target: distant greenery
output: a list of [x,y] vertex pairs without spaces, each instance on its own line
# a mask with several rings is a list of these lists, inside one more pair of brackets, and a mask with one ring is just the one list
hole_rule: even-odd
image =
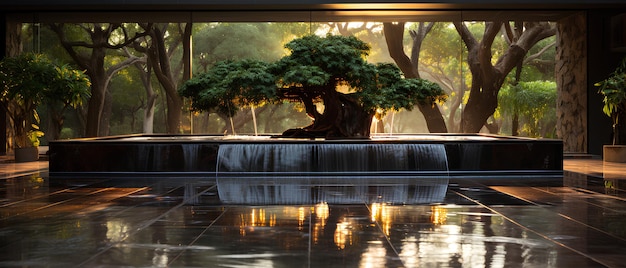
[[[277,61],[270,63],[257,60],[223,61],[218,63],[206,72],[195,76],[179,89],[181,96],[192,99],[192,109],[199,111],[215,111],[232,117],[242,107],[253,105],[261,105],[267,102],[293,101],[302,103],[313,122],[310,126],[300,129],[287,130],[283,135],[288,136],[317,137],[368,137],[371,121],[375,113],[388,110],[411,109],[418,103],[433,103],[445,100],[446,96],[440,86],[424,79],[403,79],[400,70],[393,64],[369,64],[364,59],[370,49],[369,45],[354,37],[337,36],[329,35],[325,37],[312,35],[292,40],[284,46],[292,53]],[[316,104],[324,105],[322,112]]]
[[[312,34],[322,35],[326,33],[356,36],[370,47],[368,55],[362,57],[370,63],[391,62],[381,22],[368,22],[363,24],[342,22],[328,23],[225,22],[193,23],[193,67],[195,73],[208,71],[220,62],[229,60],[235,62],[246,59],[272,63],[291,52],[283,45],[293,39]],[[467,48],[451,22],[437,22],[434,29],[426,37],[420,50],[419,67],[421,77],[435,82],[445,90],[450,98],[440,107],[450,132],[460,132],[461,117],[468,101],[472,76],[467,61]],[[146,100],[138,70],[126,69],[113,76],[107,92],[111,99],[110,135],[142,132]],[[237,108],[241,111],[231,119],[215,113],[216,107],[209,113],[184,113],[183,124],[187,129],[193,124],[193,133],[224,133],[226,129],[231,130],[230,123],[240,133],[252,133],[253,125],[250,109],[244,105]],[[259,130],[274,133],[291,127],[307,125],[310,121],[304,112],[305,108],[301,102],[294,102],[277,109],[270,105],[254,107]],[[40,51],[56,62],[74,63],[72,59],[62,47],[56,34],[44,25],[24,23],[22,34],[24,51]],[[545,51],[540,57],[525,62],[521,81],[554,80],[554,48]],[[381,117],[386,125],[395,127],[394,132],[427,132],[425,120],[419,111],[403,112]],[[167,116],[166,95],[152,72],[152,84],[158,96],[155,106],[154,132],[165,132]],[[79,137],[83,135],[86,121],[84,117],[85,109],[80,110],[68,109],[64,115],[64,127],[73,130],[63,132],[63,136]],[[81,28],[85,24],[66,24],[66,34],[70,40],[91,40]],[[126,56],[121,49],[109,49],[103,65],[108,68],[124,60]],[[498,34],[492,46],[493,58],[501,56],[509,46],[505,41],[502,34]],[[465,22],[471,33],[479,40],[483,37],[485,21]],[[404,37],[404,48],[408,55],[412,48],[412,37],[408,30],[416,30],[419,24],[407,22]],[[45,107],[39,107],[43,127],[47,139],[54,130],[49,129],[49,113]],[[528,52],[526,60],[555,41],[551,38],[541,41]],[[180,42],[178,28],[170,27],[166,44]],[[135,23],[124,23],[132,32],[139,29]],[[113,33],[112,40],[123,38],[122,31]],[[171,51],[176,63],[181,56],[179,51]],[[372,103],[361,103],[370,106],[376,106],[377,98],[368,98]],[[173,64],[173,73],[182,72],[182,67]],[[130,48],[132,54],[140,58],[145,55]],[[525,128],[526,122],[522,117],[521,128]],[[194,103],[188,101],[183,109],[187,108]],[[509,75],[505,84],[512,80],[513,75]],[[264,105],[271,100],[263,100],[259,105]],[[505,115],[501,119],[510,120],[510,115]],[[501,128],[505,133],[507,126],[503,124]],[[545,118],[553,118],[553,114],[547,114]],[[525,129],[519,135],[528,135]],[[353,90],[347,86],[340,89]],[[322,109],[321,102],[315,104]],[[531,132],[540,134],[543,130]]]
[[36,110],[37,106],[44,103],[59,102],[64,107],[76,107],[82,104],[83,100],[89,95],[90,82],[83,72],[74,69],[67,65],[56,66],[48,58],[41,54],[25,53],[15,57],[9,57],[0,61],[0,105],[7,114],[15,136],[15,145],[19,148],[34,146],[39,144],[38,138],[44,135],[39,129],[39,117]]
[[533,137],[538,137],[551,136],[556,119],[556,83],[551,81],[531,81],[529,82],[521,82],[515,86],[506,86],[501,89],[498,96],[499,102],[499,111],[501,115],[506,116],[510,118],[516,115],[520,118],[520,129],[526,136]]

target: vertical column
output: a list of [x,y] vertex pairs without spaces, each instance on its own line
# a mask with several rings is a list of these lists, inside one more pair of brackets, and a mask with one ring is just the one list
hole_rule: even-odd
[[[7,45],[7,36],[8,32],[7,30],[9,26],[7,20],[6,13],[0,13],[0,59],[2,59],[8,54]],[[6,113],[0,112],[0,128],[0,155],[6,155],[8,146],[7,141],[7,118]]]
[[587,38],[586,17],[584,13],[578,13],[560,20],[557,23],[557,36],[556,61],[555,71],[557,83],[557,136],[562,139],[564,144],[564,152],[586,153],[588,140],[587,125]]

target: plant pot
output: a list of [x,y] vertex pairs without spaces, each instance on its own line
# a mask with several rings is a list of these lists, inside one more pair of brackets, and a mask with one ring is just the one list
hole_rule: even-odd
[[603,148],[603,160],[606,162],[613,162],[626,163],[626,145],[604,145]]
[[15,162],[28,162],[37,161],[39,158],[39,152],[38,147],[27,147],[23,148],[15,148]]

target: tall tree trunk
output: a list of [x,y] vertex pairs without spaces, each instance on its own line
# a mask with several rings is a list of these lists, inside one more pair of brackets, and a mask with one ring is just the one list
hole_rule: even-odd
[[146,95],[146,102],[144,106],[144,114],[142,132],[150,134],[154,132],[154,120],[156,103],[157,95],[154,90],[149,80],[145,87]]
[[13,57],[17,56],[21,54],[23,50],[22,39],[22,23],[18,23],[14,21],[7,20],[6,25],[6,50],[5,55],[1,56]]
[[462,115],[461,131],[468,133],[478,133],[486,123],[488,118],[493,115],[498,105],[498,93],[507,75],[524,57],[530,48],[539,41],[555,34],[555,28],[547,23],[528,22],[524,24],[524,32],[509,47],[501,57],[497,60],[496,65],[492,64],[492,45],[504,23],[500,21],[486,23],[482,40],[478,41],[470,32],[463,22],[458,21],[454,24],[468,50],[468,63],[472,76],[472,81],[469,98]]
[[[172,68],[171,55],[177,46],[183,39],[183,54],[190,54],[191,23],[187,23],[184,30],[181,31],[181,37],[168,47],[165,42],[165,35],[167,34],[168,24],[156,25],[146,25],[142,26],[146,31],[150,32],[151,39],[151,43],[147,50],[142,48],[138,45],[134,46],[139,50],[146,52],[155,74],[166,94],[165,98],[167,106],[166,118],[167,122],[166,127],[166,131],[173,134],[181,132],[181,125],[183,101],[177,92],[178,80]],[[191,66],[186,66],[191,63],[183,63],[184,68],[190,68],[187,70],[190,74]]]
[[[22,40],[22,24],[7,19],[6,24],[6,50],[5,55],[1,55],[0,59],[5,56],[9,57],[13,57],[17,56],[22,53],[23,49]],[[2,127],[0,127],[1,134],[0,135],[0,143],[2,146],[0,149],[0,154],[5,155],[8,149],[15,147],[15,143],[14,139],[15,135],[13,128],[7,128],[7,123],[2,123]],[[0,115],[0,122],[5,122],[8,120],[6,112],[2,111]],[[4,25],[1,22],[0,25]]]
[[110,135],[110,128],[111,116],[113,104],[113,100],[111,91],[107,86],[107,89],[105,93],[103,111],[101,117],[101,119],[99,131],[99,136],[106,136]]
[[49,121],[47,125],[46,138],[49,140],[58,140],[60,137],[61,130],[63,123],[64,119],[63,112],[58,112],[53,108],[59,104],[47,104],[47,108],[49,116]]
[[[519,136],[519,112],[516,108],[514,111],[511,124],[512,125],[511,130],[511,135],[514,136]],[[513,90],[517,91],[520,89],[516,86],[520,83],[522,70],[523,68],[523,63],[521,60],[516,67],[515,70],[515,78],[512,84],[513,88]]]
[[91,84],[91,96],[89,100],[86,118],[85,135],[87,137],[94,137],[98,136],[100,132],[100,128],[101,118],[104,106],[105,94],[108,83],[106,78],[88,71],[86,74],[90,76]]
[[[424,39],[428,31],[432,28],[432,24],[429,26],[419,26],[422,31],[414,32],[412,33],[413,41],[413,47],[412,58],[410,58],[405,54],[403,45],[404,27],[404,23],[385,23],[383,24],[385,38],[390,55],[407,78],[420,78],[418,69],[419,55],[419,50]],[[430,133],[444,133],[448,132],[443,116],[437,105],[423,104],[417,104],[418,108],[425,118]]]

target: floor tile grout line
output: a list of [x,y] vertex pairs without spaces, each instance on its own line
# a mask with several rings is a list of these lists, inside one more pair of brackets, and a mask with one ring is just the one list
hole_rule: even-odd
[[[0,208],[4,208],[13,205],[25,202],[34,200],[45,197],[49,197],[58,194],[73,190],[74,190],[87,187],[101,182],[97,182],[93,183],[70,187],[50,193],[40,195],[26,199],[24,199],[6,204],[0,205]],[[30,173],[33,174],[35,173]],[[48,179],[49,181],[49,176]]]
[[[387,243],[391,248],[393,251],[395,255],[399,259],[403,266],[401,267],[406,267],[406,266],[403,259],[400,257],[400,253],[398,252],[396,248],[391,241],[390,237],[386,234],[385,233],[382,226],[380,224],[378,220],[376,220],[374,221],[378,229],[378,231],[382,233]],[[372,214],[371,207],[366,204],[368,203],[364,203],[365,206],[371,215]]]
[[[130,206],[109,215],[110,216],[115,216],[121,214],[125,212],[136,208],[140,206],[138,205],[134,205],[136,206]],[[145,190],[149,188],[154,185],[150,185],[141,188],[136,191],[131,192],[129,195],[130,195],[137,192]],[[171,193],[172,192],[182,187],[177,187],[168,191],[163,194],[157,196],[162,196],[165,194]],[[121,186],[117,186],[115,187],[119,187]],[[127,194],[126,196],[128,196]]]
[[72,201],[87,197],[92,195],[97,194],[114,189],[113,187],[109,187],[107,188],[103,188],[96,191],[91,192],[85,195],[64,200],[57,202],[51,203],[41,207],[38,207],[34,209],[21,213],[16,214],[11,216],[0,219],[0,221],[3,221],[19,216],[35,212],[55,206],[63,204]]
[[502,217],[513,224],[518,226],[523,229],[535,234],[553,243],[569,250],[587,258],[593,261],[606,267],[611,267],[611,266],[596,258],[586,253],[580,251],[574,248],[564,244],[558,241],[547,236],[540,232],[526,226],[520,223],[492,208],[459,192],[453,190],[454,193],[482,207],[487,209],[496,214]]
[[[594,230],[601,233],[619,240],[624,241],[626,242],[626,239],[622,237],[616,236],[603,230],[585,223],[575,219],[569,216],[559,212],[555,212],[550,210],[550,211],[555,213],[559,216],[566,219],[586,227],[587,228]],[[535,202],[522,197],[517,196],[513,195],[500,191],[498,191],[531,204],[541,208],[546,209],[548,209],[544,206]],[[541,189],[535,187],[531,187],[531,189],[533,189],[544,192],[549,194],[556,195],[556,194],[545,191]],[[585,202],[592,205],[597,206],[597,205],[591,203]]]
[[51,193],[43,194],[31,197],[32,198],[22,199],[18,201],[14,201],[4,204],[0,204],[0,208],[7,208],[14,205],[35,200],[42,198],[48,197],[67,192],[77,188],[79,187],[75,188],[68,188],[56,191]]
[[[217,217],[205,228],[191,241],[187,245],[187,247],[193,246],[198,240],[201,236],[205,234],[210,228],[212,228],[215,223],[225,215],[229,210],[227,207],[221,214]],[[183,249],[185,250],[180,251],[173,259],[168,262],[168,265],[170,265],[178,259],[187,249]]]
[[[585,223],[559,212],[554,212],[558,215],[568,220],[576,223],[586,227],[595,231],[606,235],[622,241],[626,242],[626,238],[617,236],[613,234],[607,232],[599,228]],[[604,208],[604,207],[591,203],[584,201],[583,202],[585,203],[600,208]],[[529,200],[523,200],[535,205],[540,206],[537,204]],[[556,195],[556,194],[545,191],[547,193]],[[523,199],[516,196],[512,196],[516,198]],[[540,189],[536,189],[541,191],[543,191]],[[611,210],[616,211],[616,210],[611,209]]]
[[[108,245],[98,252],[74,267],[84,267],[90,262],[96,259],[96,258],[112,248],[116,245],[120,244],[133,235],[153,224],[170,213],[186,205],[186,198],[182,202],[171,208],[157,217],[151,220],[146,221],[137,227],[122,240]],[[199,196],[207,192],[214,187],[210,187],[193,196]]]
[[[626,239],[614,235],[596,227],[587,224],[583,222],[577,220],[567,215],[549,210],[550,211],[556,214],[561,217],[581,225],[585,227],[596,231],[619,240],[621,240],[626,242]],[[545,205],[540,204],[522,197],[513,195],[510,194],[502,191],[497,191],[523,201],[538,207],[545,209]],[[554,193],[550,193],[552,192],[545,191],[540,188],[536,187],[529,187],[532,189],[554,195],[557,195]],[[591,205],[598,206],[594,204],[593,204]]]
[[[68,215],[65,216],[68,216],[83,213],[83,210],[87,209],[89,208],[85,208],[85,209],[77,210],[79,211],[74,211]],[[34,233],[30,233],[29,235],[21,237],[22,239],[36,235]],[[15,241],[12,242],[8,244],[4,245],[1,247],[0,248],[9,246],[10,245],[13,243],[15,243]],[[128,193],[131,194],[142,190],[144,189],[138,189],[138,190],[131,192]],[[121,197],[118,197],[111,200],[119,199]]]
[[[569,187],[577,191],[583,192],[586,194],[594,195],[598,195],[602,198],[605,198],[616,199],[620,201],[626,201],[621,198],[613,198],[609,195],[604,194],[592,191],[589,191],[581,188],[573,187]],[[582,201],[585,203],[592,206],[609,210],[615,212],[621,212],[621,210],[617,210],[612,208],[605,207],[598,204],[593,203],[586,201]],[[557,196],[561,196],[558,193],[550,192],[538,187],[531,187],[529,188],[533,189],[549,194]]]
[[569,187],[578,191],[584,192],[590,194],[597,194],[602,195],[607,198],[614,199],[621,201],[626,202],[626,198],[617,196],[614,196],[597,192],[582,188],[578,187]]
[[0,180],[4,180],[16,178],[31,175],[36,173],[47,172],[49,168],[45,167],[44,168],[30,169],[25,169],[24,171],[14,172],[0,172]]

